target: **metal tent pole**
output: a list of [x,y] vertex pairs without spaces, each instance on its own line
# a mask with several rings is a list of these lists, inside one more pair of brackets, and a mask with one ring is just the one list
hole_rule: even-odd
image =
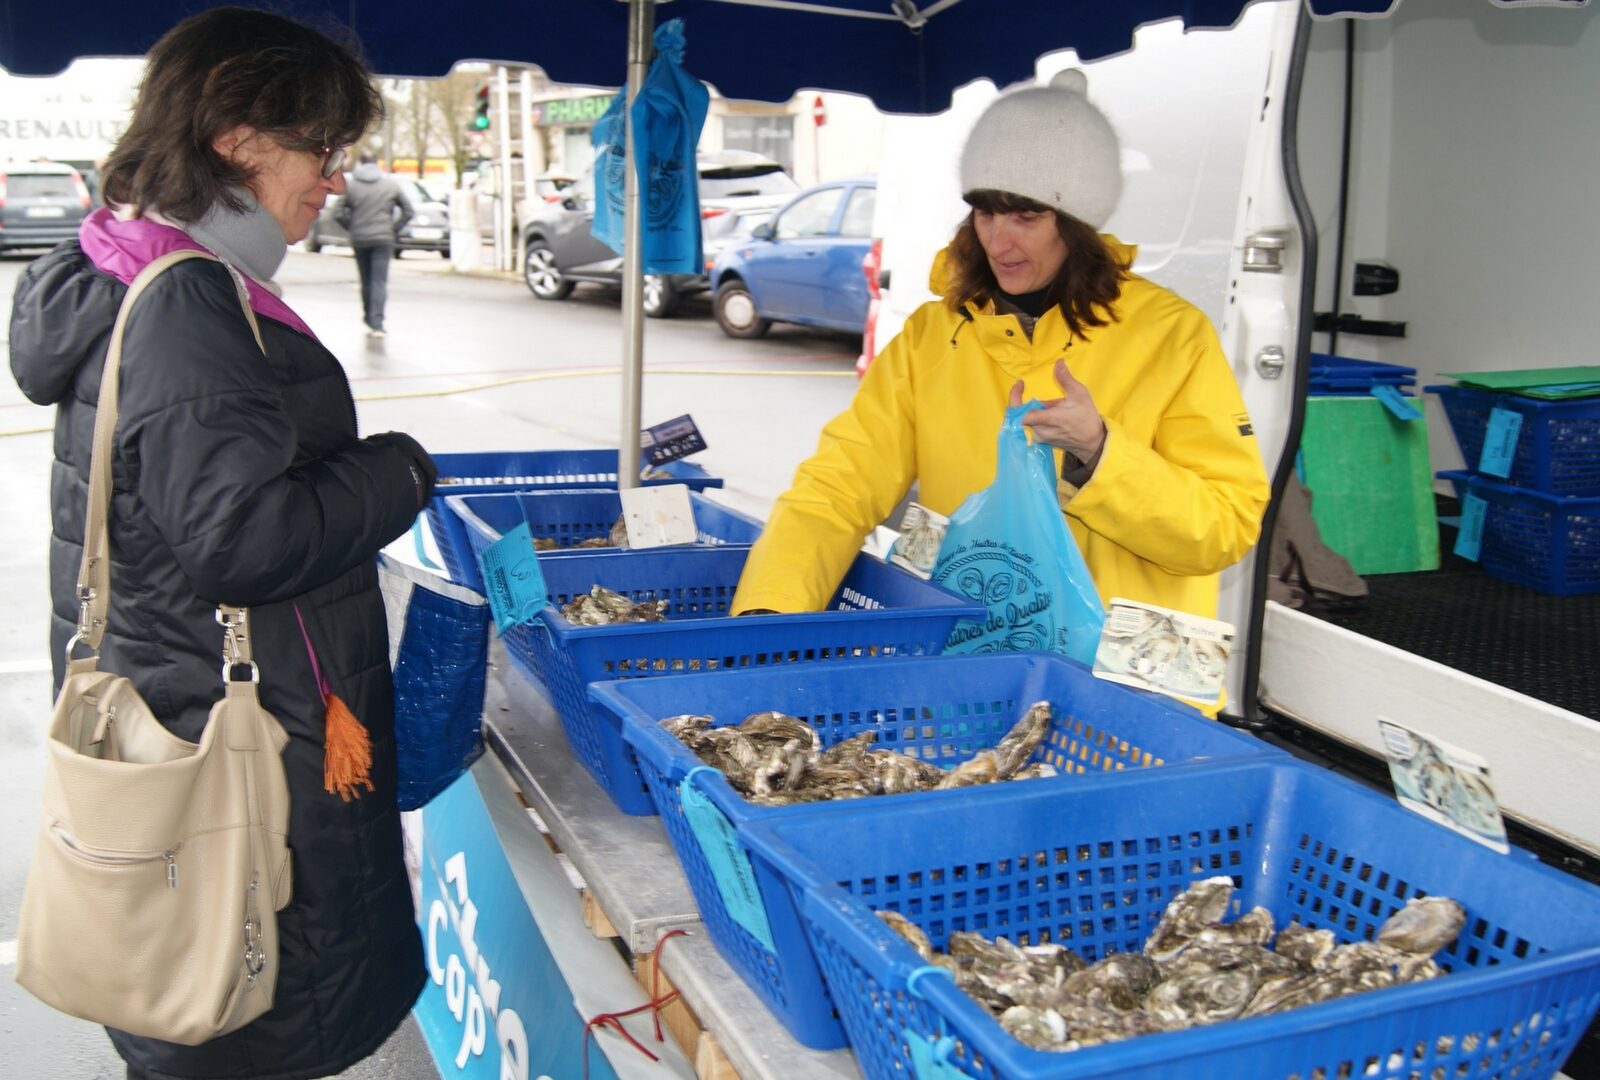
[[621,428],[619,441],[618,488],[637,487],[640,473],[640,449],[643,337],[642,238],[643,204],[635,167],[635,142],[631,106],[641,89],[652,57],[656,0],[629,0],[627,87],[628,104],[624,166],[625,237],[622,284],[623,343]]

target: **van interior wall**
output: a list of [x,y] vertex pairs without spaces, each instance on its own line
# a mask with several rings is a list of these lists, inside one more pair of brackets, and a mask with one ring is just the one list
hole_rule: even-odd
[[[1341,310],[1366,317],[1406,322],[1406,338],[1340,334],[1339,354],[1416,367],[1420,386],[1442,381],[1441,373],[1593,364],[1593,265],[1600,234],[1591,179],[1600,174],[1600,124],[1593,105],[1600,97],[1600,7],[1503,9],[1479,0],[1407,0],[1390,18],[1357,22],[1351,168]],[[1315,26],[1300,113],[1302,174],[1320,231],[1317,311],[1331,310],[1343,94],[1345,29],[1341,20]],[[1400,289],[1389,297],[1353,297],[1349,290],[1355,260],[1387,260],[1400,271]],[[1430,446],[1433,470],[1462,467],[1462,460],[1439,403],[1429,395]],[[1317,334],[1312,347],[1325,352],[1329,337]]]

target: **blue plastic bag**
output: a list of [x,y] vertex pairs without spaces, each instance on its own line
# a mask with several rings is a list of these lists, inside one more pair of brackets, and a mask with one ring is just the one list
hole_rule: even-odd
[[401,811],[422,807],[459,777],[483,751],[481,727],[485,690],[490,613],[486,598],[469,589],[380,555],[379,576],[387,613],[395,697],[394,707],[397,756],[397,801]]
[[951,516],[931,581],[988,607],[987,622],[958,622],[944,649],[946,654],[1011,651],[1054,651],[1091,664],[1106,615],[1085,562],[1066,525],[1057,494],[1052,448],[1042,443],[1031,444],[1021,419],[1027,412],[1044,407],[1033,401],[1008,410],[999,436],[997,477],[989,487],[968,497]]
[[[643,271],[660,274],[703,274],[704,268],[695,150],[710,103],[706,87],[682,68],[685,39],[681,19],[673,19],[658,27],[654,35],[656,54],[632,108],[635,145],[635,165],[643,203]],[[594,237],[621,254],[626,243],[624,197],[626,87],[615,95],[605,114],[594,125],[596,196],[591,230]]]

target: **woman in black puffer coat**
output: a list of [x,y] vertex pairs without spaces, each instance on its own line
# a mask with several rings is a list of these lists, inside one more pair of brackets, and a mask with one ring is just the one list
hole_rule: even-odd
[[[78,237],[30,265],[15,293],[10,336],[12,371],[30,401],[57,406],[51,498],[52,653],[60,686],[64,648],[78,616],[75,598],[94,413],[111,326],[130,280],[154,258],[172,249],[206,247],[226,262],[186,261],[158,278],[135,306],[125,337],[110,524],[113,600],[99,668],[133,676],[143,697],[178,736],[196,740],[221,689],[219,602],[250,607],[262,702],[291,736],[284,758],[291,796],[292,901],[280,914],[280,971],[273,1010],[239,1030],[194,1048],[110,1031],[131,1078],[310,1078],[334,1074],[373,1052],[404,1019],[426,977],[405,871],[396,801],[391,677],[375,554],[406,529],[432,492],[433,462],[412,438],[395,432],[359,438],[350,387],[338,361],[268,286],[290,243],[304,237],[327,195],[342,192],[342,148],[369,129],[381,107],[368,75],[349,50],[289,20],[257,11],[218,8],[180,23],[151,52],[133,121],[104,170],[108,208],[89,216]],[[348,705],[371,741],[367,778],[325,777],[325,687]],[[239,308],[235,279],[245,284],[266,345],[263,357]]]

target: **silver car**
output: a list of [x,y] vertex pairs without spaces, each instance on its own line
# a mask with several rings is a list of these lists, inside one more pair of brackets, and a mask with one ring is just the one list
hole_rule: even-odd
[[[577,283],[595,283],[615,287],[621,283],[623,257],[592,235],[594,181],[592,168],[563,192],[561,202],[532,206],[522,229],[525,283],[540,300],[559,300],[568,297]],[[786,202],[799,187],[778,162],[751,151],[728,150],[698,155],[697,166],[704,246],[708,269],[716,248],[728,238],[723,234],[749,224],[751,211],[767,213]],[[709,278],[704,272],[692,275],[646,275],[644,282],[644,312],[651,318],[671,317],[677,310],[683,296],[709,289]]]
[[[407,177],[395,177],[403,195],[411,206],[413,214],[397,238],[395,256],[410,250],[434,251],[447,258],[450,254],[448,207],[418,179]],[[335,197],[327,201],[304,242],[306,250],[315,254],[328,245],[349,246],[349,235],[333,216],[342,197]]]
[[91,208],[91,197],[81,174],[72,166],[50,161],[11,162],[0,164],[0,250],[23,248],[46,248],[77,236],[79,227]]

